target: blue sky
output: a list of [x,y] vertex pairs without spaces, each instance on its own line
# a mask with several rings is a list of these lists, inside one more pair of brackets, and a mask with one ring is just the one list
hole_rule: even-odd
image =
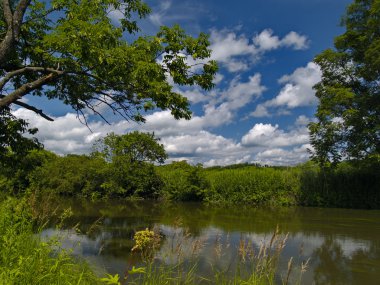
[[[315,55],[327,48],[332,47],[334,37],[342,33],[344,29],[338,25],[346,7],[352,1],[344,0],[259,0],[244,1],[190,0],[184,1],[166,0],[164,1],[147,1],[153,11],[151,15],[141,23],[143,32],[149,34],[155,33],[161,25],[180,24],[189,34],[196,35],[202,31],[210,34],[211,46],[213,50],[212,57],[219,62],[220,69],[215,79],[216,87],[208,93],[196,88],[177,89],[190,100],[193,117],[190,121],[175,121],[167,111],[157,111],[147,115],[147,124],[141,125],[115,118],[110,126],[98,118],[91,118],[91,132],[77,120],[76,114],[59,102],[48,102],[44,100],[26,97],[29,102],[44,104],[46,112],[55,118],[55,122],[48,122],[24,109],[16,110],[17,115],[27,118],[32,126],[38,127],[40,131],[37,135],[46,148],[60,154],[75,153],[88,153],[94,140],[112,131],[121,134],[132,130],[153,131],[159,136],[167,151],[171,160],[187,160],[192,163],[202,163],[207,166],[248,162],[276,165],[292,165],[308,160],[306,148],[310,148],[306,124],[313,119],[317,101],[311,88],[320,78],[319,68],[312,61]],[[119,14],[115,12],[111,15],[116,21]]]

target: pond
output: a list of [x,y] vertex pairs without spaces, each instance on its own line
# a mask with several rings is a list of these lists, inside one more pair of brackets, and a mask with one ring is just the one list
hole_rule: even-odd
[[[59,203],[64,208],[71,207],[73,215],[67,222],[67,229],[56,230],[53,226],[43,232],[43,236],[51,236],[58,233],[62,238],[63,247],[72,248],[74,254],[84,257],[93,265],[106,272],[123,276],[127,270],[140,264],[139,258],[130,252],[134,244],[133,237],[135,232],[148,228],[157,230],[162,236],[160,251],[156,255],[156,259],[168,263],[175,263],[178,258],[185,261],[193,258],[194,244],[198,243],[197,254],[197,274],[206,275],[225,270],[229,274],[236,272],[237,260],[241,260],[240,249],[250,249],[257,254],[261,246],[269,243],[278,226],[281,233],[280,239],[288,236],[279,261],[276,276],[278,285],[287,278],[288,262],[293,257],[294,268],[289,278],[291,283],[295,283],[301,275],[301,265],[308,261],[306,272],[302,273],[302,284],[379,284],[380,276],[380,211],[310,208],[297,207],[293,208],[257,208],[250,206],[213,206],[195,203],[170,203],[143,201],[132,202],[126,201],[90,202],[74,200],[64,200]],[[181,257],[174,254],[170,257],[166,253],[177,252],[180,245]],[[70,229],[75,223],[77,230]]]

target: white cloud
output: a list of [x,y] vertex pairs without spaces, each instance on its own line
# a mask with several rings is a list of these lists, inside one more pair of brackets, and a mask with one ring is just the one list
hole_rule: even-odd
[[311,121],[312,120],[304,115],[299,115],[301,116],[298,116],[296,120],[295,125],[300,126],[307,126]]
[[312,87],[321,80],[321,71],[318,65],[312,62],[309,62],[306,67],[297,68],[291,75],[285,75],[279,79],[279,83],[285,85],[276,97],[257,106],[255,111],[251,113],[252,116],[259,117],[267,116],[269,113],[268,109],[272,107],[283,108],[278,111],[283,112],[289,109],[306,106],[312,106],[316,105],[318,101],[315,95],[315,92]]
[[[174,120],[168,111],[157,112],[148,116],[146,124],[140,125],[123,121],[114,123],[110,125],[100,122],[90,123],[89,126],[93,132],[78,121],[75,114],[70,113],[60,117],[55,117],[55,122],[49,122],[30,111],[21,108],[13,112],[17,116],[29,120],[31,126],[39,128],[37,136],[46,148],[59,154],[78,153],[89,153],[95,140],[111,132],[122,134],[134,130],[154,132],[161,140],[170,157],[169,161],[185,159],[192,163],[202,163],[207,166],[220,165],[248,162],[259,162],[263,164],[289,165],[298,163],[307,160],[308,156],[306,149],[311,147],[308,143],[307,128],[299,123],[306,120],[303,115],[297,119],[298,125],[287,132],[280,129],[277,125],[263,124],[257,124],[238,142],[203,129],[214,122],[209,123],[207,117],[195,117],[191,121],[179,120]],[[290,145],[293,149],[287,149]]]
[[265,29],[251,39],[243,34],[238,35],[236,31],[227,29],[219,30],[213,29],[210,36],[212,55],[211,54],[212,59],[216,60],[226,67],[231,72],[235,72],[247,70],[250,66],[258,61],[264,53],[283,47],[291,48],[296,50],[305,49],[308,47],[308,41],[306,36],[300,35],[293,31],[284,36],[281,40],[277,35],[274,35],[272,29]]
[[292,74],[283,76],[279,81],[279,83],[286,84],[279,93],[277,97],[267,103],[267,106],[285,106],[289,108],[293,108],[303,106],[309,106],[317,104],[317,99],[315,96],[315,91],[311,88],[321,80],[321,73],[320,69],[318,65],[312,62],[309,62],[306,67],[297,68]]
[[270,29],[265,29],[259,34],[255,36],[253,40],[258,49],[262,50],[260,51],[265,51],[269,50],[276,49],[281,45],[281,42],[278,36],[274,36],[272,30]]
[[260,152],[255,156],[255,160],[261,164],[274,165],[280,165],[285,166],[290,165],[294,165],[308,160],[309,155],[305,149],[309,146],[306,144],[299,147],[295,147],[290,150],[279,148],[268,149],[262,152]]
[[289,33],[282,39],[281,44],[281,45],[289,47],[291,47],[296,50],[300,50],[307,49],[308,47],[308,41],[307,37],[303,35],[299,35],[299,34],[293,31],[292,31]]
[[80,122],[75,114],[69,113],[64,116],[58,117],[53,117],[54,121],[52,122],[48,121],[31,111],[21,108],[20,108],[13,112],[15,116],[27,119],[32,127],[37,127],[39,130],[36,136],[44,144],[45,148],[60,154],[76,153],[74,154],[88,153],[96,139],[104,136],[108,133],[112,131],[120,134],[125,132],[129,128],[129,124],[127,122],[123,121],[113,124],[112,127],[103,122],[99,122],[89,123],[89,128]]
[[280,147],[284,147],[302,144],[309,143],[309,138],[308,131],[306,127],[302,127],[294,129],[289,132],[286,132],[280,129],[278,125],[275,125],[258,123],[254,125],[252,129],[248,133],[242,137],[242,144],[245,146]]
[[268,110],[264,105],[260,104],[258,106],[257,104],[255,111],[254,110],[251,114],[251,116],[256,117],[269,117],[271,116],[269,112],[268,111]]
[[305,49],[308,48],[308,41],[307,37],[303,35],[299,35],[299,34],[293,31],[289,32],[285,37],[281,39],[277,36],[273,35],[273,31],[270,29],[265,29],[259,34],[254,37],[253,41],[257,47],[261,51],[267,51],[280,48],[281,47],[288,47],[297,50]]

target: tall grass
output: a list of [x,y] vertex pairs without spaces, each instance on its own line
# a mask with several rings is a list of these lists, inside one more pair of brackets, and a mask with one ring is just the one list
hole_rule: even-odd
[[[278,276],[277,270],[281,254],[286,244],[287,235],[281,235],[278,229],[273,234],[269,242],[264,242],[258,247],[250,240],[242,237],[239,244],[235,252],[238,261],[227,261],[224,252],[231,246],[228,241],[224,242],[220,239],[216,238],[214,245],[214,256],[217,260],[207,265],[208,270],[205,274],[204,264],[201,264],[198,258],[203,246],[204,242],[192,237],[185,229],[180,228],[176,228],[171,236],[166,237],[163,247],[157,248],[157,232],[154,238],[152,232],[147,229],[136,233],[135,237],[136,245],[134,249],[139,248],[138,252],[141,256],[143,261],[137,269],[134,265],[125,278],[128,284],[145,284],[149,285],[168,284],[217,284],[264,285],[281,284],[286,285],[290,284],[290,276],[293,272],[295,265],[292,258],[289,261],[287,274],[284,276]],[[307,270],[307,262],[303,262],[298,271],[299,277],[294,284],[300,284],[302,275]],[[220,269],[215,266],[216,261],[224,263],[231,263],[227,266]],[[151,236],[151,244],[149,241],[148,236]],[[203,266],[203,271],[198,270]]]
[[55,238],[48,241],[43,241],[37,236],[33,234],[34,227],[33,218],[30,210],[25,199],[19,200],[12,198],[7,198],[0,203],[0,284],[8,285],[17,284],[50,284],[101,284],[99,279],[85,262],[73,258],[68,251],[64,250],[59,247],[59,243]]
[[292,169],[259,168],[255,167],[243,167],[245,168],[230,169],[208,170],[205,171],[206,176],[211,185],[211,189],[206,195],[207,200],[213,202],[226,202],[235,203],[258,204],[287,205],[293,205],[297,204],[297,196],[299,193],[300,185],[298,177],[298,172]]
[[226,167],[203,168],[199,166],[191,166],[183,162],[177,163],[157,168],[163,182],[163,187],[161,191],[161,196],[170,200],[182,200],[186,201],[193,200],[215,203],[224,203],[262,205],[287,206],[295,205],[310,206],[360,208],[380,209],[380,163],[374,163],[367,165],[362,163],[342,162],[334,168],[322,168],[311,162],[294,167],[262,167],[250,165],[238,165]]

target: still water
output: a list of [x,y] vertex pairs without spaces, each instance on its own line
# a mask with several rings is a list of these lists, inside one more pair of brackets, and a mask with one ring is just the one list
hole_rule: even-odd
[[[175,239],[182,238],[183,259],[190,258],[191,245],[198,241],[202,244],[198,249],[197,260],[201,276],[209,274],[212,268],[213,272],[233,267],[238,257],[238,248],[242,241],[251,243],[256,250],[264,243],[268,243],[278,225],[284,237],[288,233],[288,238],[280,259],[276,279],[281,285],[281,279],[285,279],[289,259],[293,257],[295,267],[292,275],[293,281],[298,280],[300,270],[297,266],[309,259],[308,268],[302,276],[302,284],[380,284],[380,211],[309,208],[259,208],[244,206],[213,206],[194,203],[180,203],[170,204],[144,201],[134,202],[119,201],[90,203],[84,201],[66,200],[59,203],[64,207],[71,207],[73,215],[68,222],[71,226],[77,224],[77,230],[70,229],[60,230],[58,235],[63,236],[62,242],[64,247],[73,249],[74,254],[84,257],[93,265],[106,272],[123,276],[128,269],[139,264],[139,259],[130,252],[134,244],[133,237],[135,232],[146,228],[155,229],[164,237],[158,258],[174,247]],[[50,236],[59,232],[52,227],[44,231],[43,235]],[[175,262],[172,258],[164,262]]]

